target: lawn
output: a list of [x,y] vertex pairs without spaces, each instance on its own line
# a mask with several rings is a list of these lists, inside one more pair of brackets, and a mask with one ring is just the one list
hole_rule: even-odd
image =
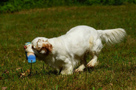
[[[122,90],[136,90],[136,5],[123,5],[121,6],[89,6],[55,7],[50,8],[38,9],[26,10],[14,13],[0,14],[0,72],[0,89],[15,90],[62,90],[66,89],[67,90]],[[38,36],[43,36],[49,38],[56,37],[65,34],[68,30],[77,25],[88,25],[98,29],[125,28],[127,35],[123,42],[112,46],[105,46],[99,56],[99,62],[98,66],[92,69],[88,69],[84,72],[80,73],[75,73],[72,75],[64,76],[60,75],[53,69],[47,65],[42,62],[37,60],[37,62],[33,64],[33,68],[31,77],[29,74],[31,65],[26,61],[24,49],[23,47],[26,42],[31,41]],[[88,62],[91,57],[90,57],[87,58]]]

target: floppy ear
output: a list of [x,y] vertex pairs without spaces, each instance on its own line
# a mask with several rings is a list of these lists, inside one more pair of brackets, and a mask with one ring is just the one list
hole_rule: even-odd
[[42,40],[40,39],[38,39],[36,47],[37,50],[41,50],[42,46]]
[[46,49],[47,49],[47,51],[51,52],[53,47],[52,46],[48,41],[47,39],[44,44],[43,42],[43,44],[42,47]]

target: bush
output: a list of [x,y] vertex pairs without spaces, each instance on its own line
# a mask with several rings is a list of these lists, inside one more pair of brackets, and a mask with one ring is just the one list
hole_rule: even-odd
[[5,3],[1,5],[0,8],[0,12],[11,12],[18,11],[24,9],[28,9],[38,7],[42,7],[40,6],[44,5],[45,1],[44,3],[43,0],[10,0],[6,2],[3,2]]
[[72,5],[94,5],[98,4],[103,5],[121,5],[125,3],[134,3],[135,5],[136,1],[136,0],[2,0],[0,4],[0,12],[13,12],[18,11],[24,9],[38,8],[47,7],[57,6]]

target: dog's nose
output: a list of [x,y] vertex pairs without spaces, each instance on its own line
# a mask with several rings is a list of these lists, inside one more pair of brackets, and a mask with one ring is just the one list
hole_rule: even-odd
[[26,47],[28,46],[24,46],[24,49],[28,48]]

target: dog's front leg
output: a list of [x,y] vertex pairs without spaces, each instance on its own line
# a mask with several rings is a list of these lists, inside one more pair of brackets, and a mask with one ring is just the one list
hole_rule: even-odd
[[72,64],[69,64],[65,65],[62,69],[61,74],[64,75],[68,75],[73,74],[73,68]]

